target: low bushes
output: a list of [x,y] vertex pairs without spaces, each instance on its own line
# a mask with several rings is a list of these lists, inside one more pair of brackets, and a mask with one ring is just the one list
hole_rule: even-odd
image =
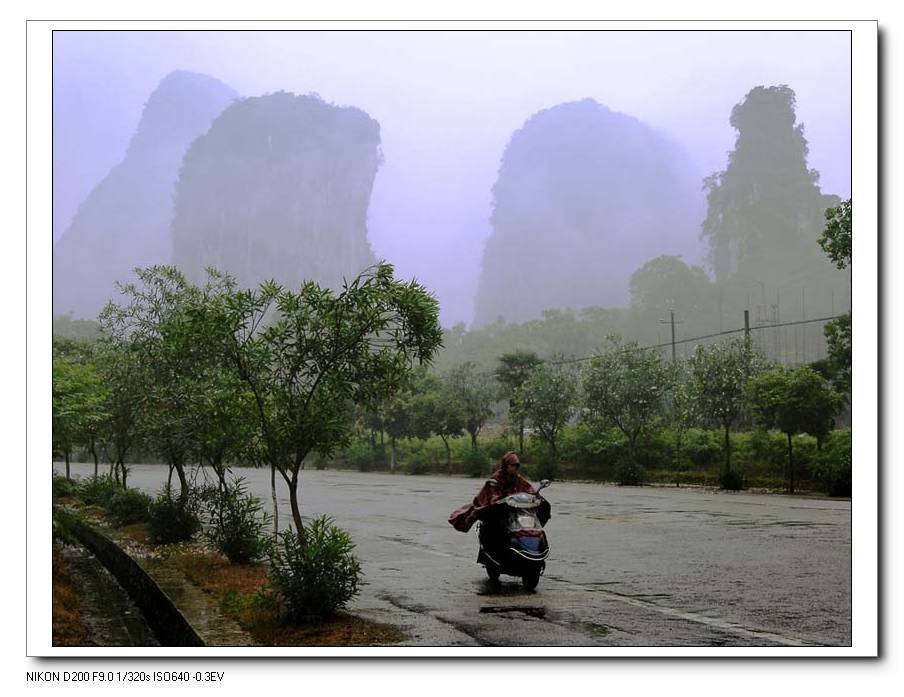
[[187,541],[193,538],[201,529],[201,521],[199,513],[199,499],[197,492],[191,491],[187,497],[174,496],[171,488],[166,485],[149,507],[149,538],[156,544],[169,544]]
[[54,474],[52,478],[52,498],[67,498],[76,495],[78,491],[78,482],[59,475]]
[[360,564],[352,553],[354,545],[348,533],[334,526],[330,518],[321,515],[306,526],[300,539],[294,530],[284,530],[270,554],[270,585],[283,600],[290,620],[297,622],[311,622],[328,618],[345,605],[357,594],[361,575]]
[[115,494],[108,500],[107,509],[114,521],[120,525],[126,525],[148,521],[152,500],[148,495],[135,489],[121,490]]
[[113,497],[117,494],[123,491],[122,487],[112,476],[106,475],[101,475],[96,477],[93,476],[81,482],[77,490],[77,496],[85,503],[91,505],[98,505],[106,508]]
[[267,556],[270,549],[270,540],[264,533],[272,518],[263,511],[263,505],[259,499],[247,493],[244,480],[240,479],[222,489],[213,488],[207,492],[204,498],[205,510],[208,526],[205,532],[205,536],[211,545],[234,563],[247,563]]

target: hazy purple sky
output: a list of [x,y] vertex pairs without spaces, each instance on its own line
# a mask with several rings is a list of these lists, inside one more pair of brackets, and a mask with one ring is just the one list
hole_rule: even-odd
[[502,154],[511,133],[536,111],[559,103],[589,97],[665,131],[689,152],[702,176],[724,168],[736,134],[727,121],[732,107],[755,85],[787,84],[797,92],[798,113],[810,145],[810,166],[820,171],[823,192],[850,196],[850,35],[846,32],[816,31],[494,32],[58,32],[54,33],[54,241],[62,234],[79,204],[110,168],[122,159],[146,98],[168,71],[182,69],[209,74],[249,97],[279,90],[318,94],[329,102],[360,107],[380,122],[385,161],[377,177],[369,217],[369,236],[376,255],[392,261],[403,277],[417,276],[441,297],[443,325],[471,319],[484,239],[488,236],[491,192]]

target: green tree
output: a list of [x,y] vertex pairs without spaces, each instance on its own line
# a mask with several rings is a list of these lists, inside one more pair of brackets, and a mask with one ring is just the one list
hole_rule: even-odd
[[680,361],[672,367],[669,372],[670,383],[666,411],[668,422],[674,433],[675,442],[673,464],[676,474],[681,468],[681,450],[684,436],[687,432],[699,419],[700,410],[692,388],[690,363],[686,361]]
[[837,206],[826,209],[825,214],[825,227],[818,241],[822,249],[838,269],[845,269],[851,265],[852,255],[852,199],[847,199]]
[[490,375],[480,371],[474,363],[467,362],[450,371],[446,376],[448,394],[461,411],[465,428],[471,439],[472,450],[477,450],[479,434],[492,414],[492,408],[498,393],[498,388]]
[[461,435],[464,430],[464,413],[442,379],[435,375],[424,372],[419,375],[408,405],[410,422],[410,432],[414,437],[426,438],[433,434],[439,436],[445,446],[447,471],[451,474],[452,469],[451,448],[449,439]]
[[731,468],[731,454],[730,429],[745,415],[748,380],[761,371],[761,360],[749,347],[745,341],[738,339],[705,346],[698,346],[691,362],[691,392],[703,419],[711,425],[722,428],[724,432],[724,463],[722,475],[723,486],[736,484]]
[[[848,312],[840,317],[827,323],[824,330],[828,346],[828,364],[835,386],[845,395],[850,395],[852,374],[852,314]],[[819,244],[833,263],[840,269],[851,267],[852,255],[852,199],[840,202],[837,207],[829,208],[825,211],[826,224],[822,235],[819,239]]]
[[521,391],[521,386],[544,361],[533,351],[518,350],[501,355],[498,359],[498,363],[495,373],[496,379],[501,388],[500,392],[503,398],[509,401],[509,417],[518,422],[519,452],[524,453],[525,409],[527,405],[519,402],[527,397],[527,393]]
[[663,316],[670,310],[677,310],[686,314],[709,311],[712,292],[712,284],[702,267],[696,266],[689,266],[682,261],[679,256],[662,255],[647,262],[635,271],[630,280],[630,292],[632,305],[638,309]]
[[531,426],[550,447],[554,466],[559,462],[558,440],[563,428],[575,414],[578,406],[579,388],[579,374],[575,364],[562,362],[560,357],[560,362],[551,362],[542,364],[534,369],[519,388],[516,401],[519,407],[516,413],[518,417],[527,419]]
[[187,314],[189,306],[201,291],[186,280],[175,267],[155,266],[136,270],[138,282],[119,285],[124,301],[108,303],[100,314],[101,325],[105,333],[123,344],[128,344],[140,361],[140,369],[135,376],[144,378],[137,391],[141,413],[142,429],[149,444],[177,474],[180,482],[180,500],[185,501],[191,489],[185,469],[198,440],[195,428],[198,411],[203,405],[199,378],[203,371],[204,353],[209,350],[209,343],[200,341]]
[[710,260],[718,281],[761,282],[768,286],[779,286],[791,279],[821,273],[822,264],[813,244],[821,229],[821,212],[832,198],[823,196],[818,186],[819,173],[807,167],[808,147],[802,124],[796,123],[796,100],[794,91],[785,85],[768,87],[756,86],[731,111],[730,122],[738,133],[734,149],[729,155],[728,167],[706,179],[708,210],[702,229],[702,237],[709,245]]
[[639,348],[636,342],[625,342],[620,337],[612,336],[606,351],[593,357],[584,372],[584,402],[589,419],[618,428],[627,440],[628,455],[631,462],[635,464],[638,440],[644,435],[654,420],[663,414],[668,386],[668,370],[657,353]]
[[339,294],[307,281],[298,292],[289,291],[270,281],[255,290],[224,291],[207,304],[211,325],[222,328],[217,347],[253,395],[264,457],[288,484],[293,521],[301,541],[304,530],[298,499],[299,472],[311,451],[328,456],[348,442],[352,428],[352,403],[373,404],[392,395],[402,387],[412,364],[428,362],[441,343],[442,334],[438,322],[438,301],[416,281],[407,283],[394,279],[392,265],[381,263],[345,284]]
[[85,353],[72,351],[66,344],[55,341],[53,349],[52,378],[52,415],[53,449],[64,456],[67,480],[70,476],[70,466],[71,454],[75,447],[82,445],[90,449],[95,456],[95,474],[97,474],[96,436],[98,425],[104,418],[103,409],[105,394],[101,378],[93,364],[85,359]]
[[758,424],[766,429],[775,428],[787,435],[788,457],[786,475],[789,492],[795,494],[796,480],[792,438],[796,433],[807,432],[821,442],[833,427],[832,417],[839,411],[842,399],[818,373],[808,366],[791,369],[779,366],[753,377],[748,384],[748,397],[751,410]]
[[126,488],[128,471],[127,456],[144,437],[144,426],[142,420],[142,408],[147,381],[145,371],[147,367],[142,356],[133,344],[112,338],[105,338],[97,346],[97,365],[105,391],[105,398],[102,408],[105,416],[100,429],[105,446],[110,454],[110,473]]

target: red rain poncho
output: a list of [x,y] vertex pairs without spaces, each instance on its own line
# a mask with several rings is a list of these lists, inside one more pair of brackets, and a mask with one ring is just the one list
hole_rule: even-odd
[[506,476],[501,468],[491,475],[472,502],[453,511],[449,518],[449,522],[457,531],[468,532],[476,520],[478,512],[500,498],[519,492],[536,493],[534,486],[520,475]]

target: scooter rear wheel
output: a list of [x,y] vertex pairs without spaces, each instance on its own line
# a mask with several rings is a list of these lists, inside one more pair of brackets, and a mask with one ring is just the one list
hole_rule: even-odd
[[524,589],[528,591],[533,591],[538,585],[540,574],[539,570],[526,572],[522,577],[522,584]]

